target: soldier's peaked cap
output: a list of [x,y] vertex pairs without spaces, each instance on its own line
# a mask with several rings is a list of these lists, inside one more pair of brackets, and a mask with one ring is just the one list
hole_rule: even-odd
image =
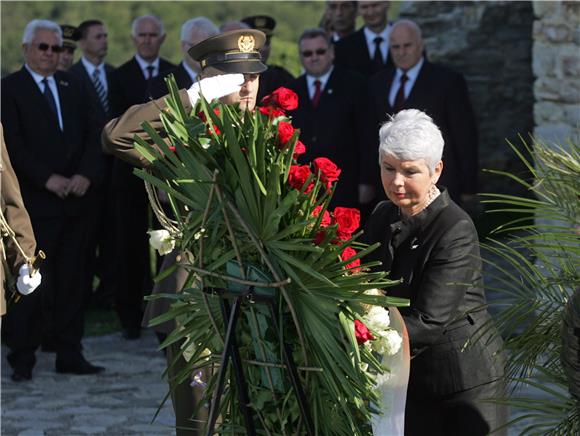
[[253,15],[255,16],[250,16],[242,19],[241,21],[249,25],[251,28],[259,30],[263,32],[267,35],[271,35],[276,26],[276,20],[270,16],[262,15]]
[[260,31],[252,29],[242,29],[223,33],[209,38],[190,48],[188,52],[190,56],[201,64],[202,71],[210,67],[225,73],[257,74],[264,71],[268,68],[261,60],[261,56],[259,50],[264,44],[266,37],[264,33]]
[[77,28],[71,25],[63,24],[65,25],[60,25],[62,33],[63,42],[63,46],[67,47],[76,48],[76,43],[80,38],[80,36]]

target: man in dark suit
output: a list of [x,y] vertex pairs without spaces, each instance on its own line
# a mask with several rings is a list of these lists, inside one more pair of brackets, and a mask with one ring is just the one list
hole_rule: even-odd
[[[114,159],[112,174],[112,189],[115,205],[115,233],[117,241],[117,255],[114,262],[118,267],[115,277],[115,305],[123,330],[124,337],[128,339],[136,339],[140,337],[140,325],[142,317],[143,292],[151,287],[151,279],[147,236],[146,232],[149,226],[149,207],[142,180],[133,175],[132,167],[119,159]],[[159,52],[166,36],[161,20],[154,16],[149,15],[136,18],[132,26],[132,38],[137,52],[133,58],[121,66],[110,75],[109,99],[112,117],[117,117],[126,111],[130,106],[146,102],[150,97],[150,86],[154,78],[174,68],[174,65],[159,57]]]
[[[372,137],[377,138],[379,124],[387,120],[388,116],[404,109],[418,109],[427,113],[441,130],[445,141],[443,160],[445,167],[440,183],[446,186],[452,198],[459,203],[467,201],[477,192],[478,162],[478,147],[477,128],[465,80],[462,75],[441,66],[428,62],[423,55],[423,43],[420,29],[417,24],[409,20],[401,20],[394,25],[390,37],[391,55],[396,67],[382,72],[373,77],[369,83],[374,132]],[[377,162],[376,150],[374,156],[369,158]]]
[[[11,350],[8,360],[14,371],[13,379],[30,380],[35,362],[35,351],[39,346],[46,321],[52,324],[56,350],[56,371],[61,373],[90,374],[101,372],[104,368],[92,365],[86,361],[81,351],[84,320],[82,282],[91,203],[101,175],[98,134],[90,118],[91,113],[84,87],[73,76],[57,71],[58,57],[62,44],[61,30],[57,24],[46,20],[32,20],[26,27],[23,39],[23,51],[25,62],[23,68],[2,80],[2,120],[5,130],[5,138],[15,171],[19,179],[23,198],[30,215],[38,245],[48,254],[43,267],[43,281],[39,292],[21,300],[11,310],[6,321],[7,343]],[[47,305],[53,315],[53,320],[42,320]]]
[[363,19],[365,24],[362,28],[337,42],[335,50],[336,54],[335,64],[358,72],[368,77],[392,65],[392,61],[389,55],[388,41],[391,28],[387,18],[389,6],[389,1],[358,1],[358,11]]
[[306,146],[306,152],[301,158],[301,162],[308,162],[318,157],[327,157],[342,169],[333,200],[331,204],[348,207],[357,207],[359,203],[359,185],[373,182],[365,179],[367,171],[361,171],[361,159],[362,149],[368,144],[367,135],[366,99],[365,90],[366,83],[363,77],[333,65],[334,56],[333,47],[327,34],[321,28],[304,31],[299,40],[300,58],[306,73],[288,85],[299,95],[299,107],[290,113],[295,127],[301,130],[300,138]]
[[153,99],[157,99],[169,93],[166,84],[165,79],[169,74],[173,74],[176,80],[179,89],[187,89],[196,81],[201,70],[200,64],[188,55],[188,50],[202,41],[210,37],[220,33],[218,27],[205,17],[196,17],[187,21],[182,25],[181,32],[181,49],[183,56],[183,60],[177,67],[162,74],[153,80],[150,87],[150,94]]
[[[112,290],[113,286],[114,268],[115,239],[110,229],[114,222],[113,212],[114,208],[110,194],[113,156],[102,154],[102,159],[104,164],[103,175],[103,181],[96,194],[98,198],[93,205],[94,233],[90,235],[90,241],[87,248],[86,290],[88,298],[93,298],[93,278],[96,272],[99,276],[99,286],[94,296],[96,305],[103,307],[111,307],[113,299]],[[81,23],[78,28],[79,40],[79,45],[83,54],[80,60],[70,68],[69,72],[77,77],[86,87],[99,130],[103,127],[110,117],[109,94],[110,75],[115,69],[104,61],[108,51],[108,34],[104,23],[98,20],[88,20]],[[97,260],[97,246],[99,255]]]
[[357,13],[358,1],[328,0],[326,3],[325,15],[328,20],[329,30],[331,33],[331,40],[335,43],[355,32],[356,19]]
[[[260,84],[257,97],[258,103],[265,96],[270,94],[280,87],[287,86],[290,82],[294,80],[294,76],[284,68],[278,65],[268,64],[268,69],[260,75]],[[250,28],[262,31],[266,36],[266,41],[260,52],[262,58],[262,62],[267,63],[271,52],[271,41],[273,36],[273,32],[276,26],[276,20],[270,16],[262,15],[256,15],[243,18],[242,22],[248,24]]]

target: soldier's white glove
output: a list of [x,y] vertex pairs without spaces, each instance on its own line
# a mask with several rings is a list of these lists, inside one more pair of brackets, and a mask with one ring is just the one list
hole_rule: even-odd
[[30,277],[30,269],[27,264],[23,264],[19,270],[19,276],[17,280],[16,286],[20,294],[27,295],[31,293],[40,285],[42,277],[38,270]]
[[198,82],[195,82],[187,91],[192,107],[198,102],[201,93],[207,101],[210,101],[239,91],[245,79],[243,74],[226,74],[205,78]]

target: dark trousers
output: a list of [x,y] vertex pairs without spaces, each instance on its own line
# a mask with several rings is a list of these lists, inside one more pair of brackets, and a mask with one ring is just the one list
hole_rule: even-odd
[[116,253],[114,261],[116,266],[115,305],[122,327],[126,330],[139,330],[143,314],[143,299],[144,291],[151,288],[151,275],[149,261],[149,248],[147,231],[149,226],[149,205],[143,181],[132,173],[132,167],[116,159],[113,166],[112,187],[115,192],[115,217]]
[[[462,436],[466,435],[473,436],[484,436],[507,422],[508,414],[507,406],[485,401],[491,399],[505,397],[505,385],[503,380],[499,380],[450,395],[436,398],[429,398],[423,397],[419,394],[408,393],[405,414],[405,435],[410,436]],[[494,435],[506,435],[505,431],[494,433]]]
[[[96,192],[95,201],[92,205],[91,216],[92,220],[87,248],[87,257],[85,285],[88,297],[87,304],[91,298],[98,307],[112,307],[114,297],[116,266],[115,258],[117,251],[116,247],[117,239],[114,232],[115,222],[115,205],[111,191],[111,179],[112,159],[107,159],[104,173],[103,182]],[[99,284],[93,295],[93,282],[95,275],[99,277]]]
[[64,362],[73,361],[79,357],[81,350],[81,341],[84,329],[84,297],[82,288],[89,218],[85,217],[69,217],[39,218],[31,217],[38,248],[45,251],[47,258],[41,266],[42,282],[38,289],[28,296],[22,296],[18,302],[12,306],[6,316],[5,333],[7,344],[11,350],[8,359],[12,366],[31,370],[35,363],[34,353],[39,346],[43,335],[50,328],[57,354],[57,359]]

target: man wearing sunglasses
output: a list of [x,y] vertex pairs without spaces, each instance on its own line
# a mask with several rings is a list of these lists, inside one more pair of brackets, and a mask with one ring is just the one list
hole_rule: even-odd
[[61,373],[82,374],[93,374],[103,371],[102,367],[92,365],[84,357],[81,351],[84,321],[82,282],[85,261],[86,239],[90,226],[90,213],[95,187],[100,182],[101,170],[96,128],[90,117],[85,88],[73,76],[56,70],[62,45],[62,33],[58,24],[45,20],[33,20],[26,26],[22,41],[25,64],[22,69],[4,78],[1,83],[1,114],[7,148],[15,171],[20,183],[22,196],[30,217],[39,248],[46,252],[47,258],[43,265],[43,282],[38,291],[20,300],[7,315],[5,334],[10,351],[8,360],[14,371],[12,378],[16,381],[30,380],[35,362],[35,352],[45,331],[51,330],[56,352],[56,371]]
[[304,162],[309,162],[318,157],[327,157],[338,165],[342,170],[332,202],[334,206],[359,207],[359,185],[363,184],[366,171],[361,167],[372,165],[361,160],[364,145],[369,143],[365,139],[368,130],[366,124],[366,94],[365,81],[363,77],[334,65],[334,48],[327,33],[321,29],[311,29],[304,32],[299,39],[299,54],[305,73],[289,85],[299,96],[300,105],[292,114],[294,127],[301,129],[301,140],[305,143],[307,151],[300,159]]

